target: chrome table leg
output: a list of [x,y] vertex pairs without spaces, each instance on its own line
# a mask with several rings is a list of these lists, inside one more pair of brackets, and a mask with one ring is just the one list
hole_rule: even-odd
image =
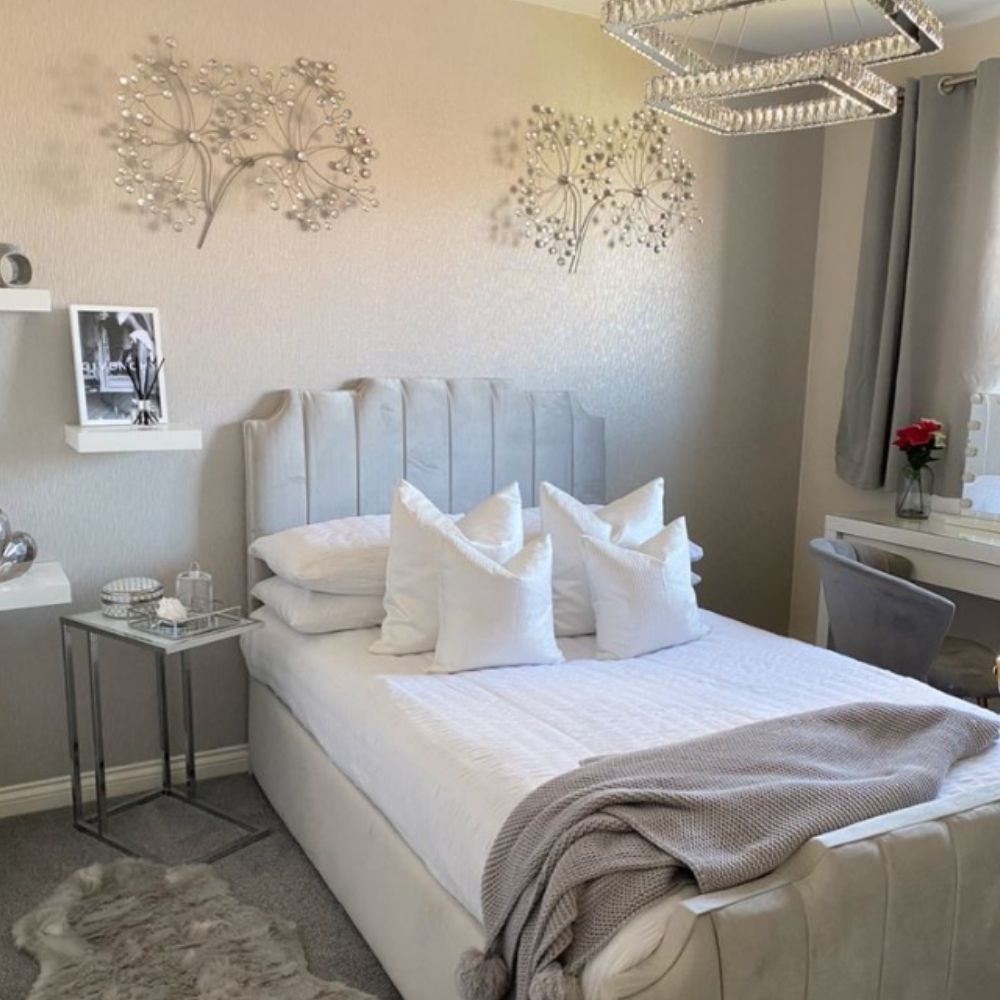
[[89,632],[87,636],[87,646],[91,704],[91,717],[93,741],[95,789],[97,805],[97,830],[99,835],[104,835],[107,817],[106,784],[100,685],[100,667],[96,634]]
[[61,626],[65,693],[67,717],[67,729],[71,768],[72,803],[74,825],[78,827],[83,820],[82,786],[75,676],[71,628],[64,622]]
[[187,796],[191,799],[196,798],[195,739],[193,717],[193,704],[191,684],[191,674],[187,654],[181,651],[180,657],[182,689],[182,706],[185,735],[185,780]]

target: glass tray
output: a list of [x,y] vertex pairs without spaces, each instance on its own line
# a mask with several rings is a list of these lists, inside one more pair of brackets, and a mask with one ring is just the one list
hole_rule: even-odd
[[158,618],[154,608],[138,610],[129,615],[128,625],[134,629],[168,639],[181,639],[227,629],[243,624],[247,624],[252,620],[243,617],[241,606],[224,607],[218,606],[210,612],[190,615],[186,621],[177,623],[162,620]]

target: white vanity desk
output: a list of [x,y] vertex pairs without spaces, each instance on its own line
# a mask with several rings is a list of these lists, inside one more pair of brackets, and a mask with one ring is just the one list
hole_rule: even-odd
[[[860,542],[900,554],[913,562],[913,582],[943,587],[1000,601],[1000,532],[987,530],[971,525],[962,524],[958,517],[932,513],[927,521],[903,520],[884,512],[832,514],[825,518],[826,538]],[[817,645],[827,646],[828,621],[824,599],[821,592],[817,622]]]

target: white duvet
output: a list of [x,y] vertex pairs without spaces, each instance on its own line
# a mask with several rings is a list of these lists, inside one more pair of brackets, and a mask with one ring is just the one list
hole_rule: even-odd
[[[294,632],[264,609],[256,613],[268,626],[243,637],[249,672],[279,696],[335,763],[383,813],[440,883],[479,919],[479,881],[493,839],[515,804],[540,783],[575,767],[584,758],[669,743],[763,719],[859,700],[961,704],[921,683],[705,612],[710,631],[704,639],[632,660],[592,661],[593,637],[559,641],[568,661],[558,665],[493,669],[450,675],[426,675],[432,653],[400,657],[376,656],[367,652],[377,629],[306,637]],[[1000,749],[956,765],[941,794],[996,785],[1000,776]]]

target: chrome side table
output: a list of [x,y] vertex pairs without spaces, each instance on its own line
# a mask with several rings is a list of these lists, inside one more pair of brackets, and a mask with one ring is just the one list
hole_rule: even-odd
[[[238,838],[196,860],[203,863],[215,861],[267,836],[270,830],[255,827],[200,800],[197,796],[190,653],[196,649],[237,637],[262,626],[260,621],[243,619],[227,627],[175,639],[147,633],[133,628],[125,621],[110,618],[97,611],[61,617],[62,640],[69,748],[71,764],[73,821],[76,828],[133,857],[137,853],[108,832],[109,817],[164,796],[174,798],[233,825],[243,832]],[[161,787],[109,807],[107,800],[98,637],[122,642],[153,652],[161,764]],[[93,744],[96,812],[88,816],[84,811],[72,632],[75,628],[85,634],[91,723]],[[175,786],[172,779],[166,675],[167,659],[175,654],[179,657],[182,693],[182,709],[185,738],[185,777],[182,789]]]

